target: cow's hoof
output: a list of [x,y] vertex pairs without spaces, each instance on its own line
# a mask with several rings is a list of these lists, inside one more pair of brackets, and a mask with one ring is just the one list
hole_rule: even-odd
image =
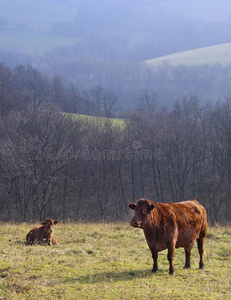
[[184,269],[188,269],[191,268],[190,265],[186,265],[185,264]]
[[199,265],[199,269],[204,269],[204,263],[200,263]]
[[175,272],[171,273],[173,272],[169,272],[169,275],[175,276]]

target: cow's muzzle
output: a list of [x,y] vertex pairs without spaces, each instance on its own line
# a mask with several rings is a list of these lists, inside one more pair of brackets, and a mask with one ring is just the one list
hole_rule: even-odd
[[134,220],[131,220],[130,225],[133,227],[140,228],[140,224],[138,224],[138,222]]

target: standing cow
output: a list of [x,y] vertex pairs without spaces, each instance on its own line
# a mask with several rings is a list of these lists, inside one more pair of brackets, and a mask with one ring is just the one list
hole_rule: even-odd
[[152,253],[152,257],[154,262],[152,272],[156,272],[158,269],[158,252],[168,248],[167,257],[170,265],[169,270],[169,274],[174,274],[173,258],[175,248],[183,247],[185,250],[185,255],[186,259],[184,268],[190,268],[190,263],[191,249],[192,251],[194,241],[197,240],[197,244],[200,257],[199,268],[204,269],[204,242],[207,231],[207,214],[205,208],[198,203],[196,199],[175,203],[171,203],[166,204],[162,203],[152,202],[146,199],[140,199],[137,204],[132,203],[128,204],[131,209],[135,210],[135,215],[130,224],[131,226],[143,229],[147,243]]
[[49,218],[45,220],[47,221],[41,223],[41,225],[37,226],[30,230],[26,237],[26,241],[30,244],[36,244],[49,245],[58,244],[58,242],[53,233],[54,231],[54,224],[55,226],[58,222],[58,220],[55,220],[55,221]]

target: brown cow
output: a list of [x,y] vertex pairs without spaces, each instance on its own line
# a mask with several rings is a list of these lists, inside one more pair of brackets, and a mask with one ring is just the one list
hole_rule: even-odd
[[26,241],[30,244],[36,244],[49,245],[58,244],[58,242],[53,233],[54,231],[54,224],[55,226],[58,222],[58,220],[54,220],[49,218],[45,220],[47,221],[41,223],[41,225],[37,226],[30,230],[26,237]]
[[204,241],[207,231],[207,214],[205,208],[198,203],[196,199],[175,203],[171,203],[166,204],[162,203],[152,202],[146,199],[140,199],[137,204],[132,203],[128,204],[131,209],[135,210],[135,215],[130,224],[131,226],[143,229],[146,240],[151,251],[154,263],[152,272],[156,272],[158,269],[158,252],[168,249],[167,257],[170,265],[169,270],[169,274],[174,274],[173,257],[175,248],[183,247],[185,250],[185,255],[186,259],[184,268],[190,268],[190,263],[191,249],[192,251],[194,241],[197,240],[197,244],[200,257],[199,269],[204,269]]

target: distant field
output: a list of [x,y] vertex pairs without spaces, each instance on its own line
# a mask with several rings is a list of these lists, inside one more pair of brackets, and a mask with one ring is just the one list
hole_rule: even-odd
[[231,241],[231,227],[221,227],[209,228],[207,237],[205,241],[206,257],[204,270],[199,270],[199,257],[196,244],[192,252],[192,264],[191,269],[183,269],[184,263],[184,249],[176,249],[174,261],[176,271],[176,275],[172,276],[168,274],[167,250],[159,253],[159,270],[156,274],[150,273],[153,265],[151,254],[147,246],[142,230],[133,228],[128,223],[83,223],[57,224],[55,234],[60,244],[56,246],[31,246],[25,244],[25,237],[28,232],[35,224],[24,224],[1,223],[0,232],[0,299],[28,299],[32,300],[42,299],[46,300],[59,299],[100,299],[142,300],[155,299],[195,299],[202,300],[231,299],[231,251],[230,247]]
[[185,64],[190,66],[195,65],[210,64],[214,64],[218,63],[224,66],[231,63],[231,43],[225,43],[227,44],[223,44],[207,47],[201,48],[193,50],[181,52],[174,54],[161,57],[145,61],[149,64],[155,66],[165,62],[169,62],[170,64],[175,65]]
[[92,122],[99,123],[99,122],[104,123],[108,121],[113,123],[112,124],[113,126],[124,127],[125,123],[125,121],[124,119],[114,118],[107,118],[91,116],[86,115],[74,114],[67,114],[70,115],[75,119],[80,119],[87,120]]
[[1,8],[0,15],[6,19],[8,23],[8,27],[4,29],[0,27],[0,47],[9,50],[13,50],[33,55],[38,53],[39,54],[56,47],[70,45],[79,41],[78,37],[59,35],[52,32],[52,26],[58,22],[74,22],[78,11],[72,7],[71,2],[44,0],[35,1],[29,0],[1,0]]
[[38,30],[40,29],[45,31],[49,31],[54,23],[61,21],[73,22],[76,17],[77,10],[72,7],[71,3],[68,4],[66,1],[46,0],[1,0],[1,6],[0,15],[7,19],[10,26],[14,28],[24,27],[29,29]]
[[39,31],[25,30],[7,29],[9,30],[3,29],[5,30],[0,30],[0,47],[9,50],[17,51],[32,55],[37,54],[41,54],[46,51],[60,46],[65,46],[74,44],[78,42],[79,38],[75,36],[66,36],[54,34],[47,32]]

